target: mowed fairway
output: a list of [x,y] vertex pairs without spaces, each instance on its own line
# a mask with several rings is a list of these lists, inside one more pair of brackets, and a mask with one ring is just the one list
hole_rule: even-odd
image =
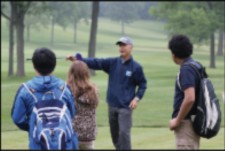
[[[132,145],[132,149],[175,149],[175,141],[173,132],[169,131],[169,129],[167,128],[150,128],[134,127],[132,130],[132,139],[131,137]],[[28,140],[27,138],[28,136],[26,132],[18,131],[6,131],[1,134],[2,136],[2,149],[28,149]],[[96,150],[97,149],[114,149],[113,145],[112,144],[109,132],[109,127],[98,127],[98,133],[97,138],[94,144]],[[224,128],[222,128],[220,134],[214,138],[210,139],[200,139],[201,145],[200,149],[224,149]]]
[[[138,21],[125,26],[125,32],[133,38],[134,44],[133,56],[142,65],[148,81],[148,87],[144,97],[139,104],[137,109],[133,113],[132,144],[133,149],[175,149],[175,140],[173,132],[169,130],[168,125],[171,115],[173,103],[174,87],[175,77],[180,67],[173,63],[170,52],[167,48],[168,39],[166,33],[163,29],[163,25],[158,22],[142,21]],[[1,124],[1,149],[27,149],[28,145],[28,134],[18,129],[13,123],[11,119],[11,110],[16,92],[21,83],[33,77],[34,73],[32,65],[30,61],[25,61],[25,68],[26,76],[21,78],[17,77],[7,77],[8,67],[8,30],[6,21],[2,18],[1,35]],[[31,28],[30,42],[25,42],[25,46],[24,50],[25,58],[30,58],[35,48],[45,46],[53,49],[57,56],[61,57],[79,52],[86,58],[89,39],[89,32],[90,26],[83,23],[78,24],[77,39],[77,43],[73,45],[73,30],[69,27],[65,30],[57,26],[55,29],[55,43],[54,48],[50,47],[50,28],[41,28],[39,32]],[[224,90],[224,56],[216,56],[216,69],[212,69],[208,67],[209,63],[209,45],[203,45],[199,46],[195,45],[193,57],[201,62],[205,67],[213,83],[220,101],[222,113],[222,120],[221,129],[218,135],[210,140],[204,139],[201,140],[201,149],[224,149],[224,105],[221,94]],[[95,149],[113,149],[108,124],[108,120],[107,105],[105,100],[106,96],[108,76],[101,71],[96,71],[96,75],[90,79],[97,85],[100,92],[100,103],[97,110],[97,117],[98,133],[95,145]],[[118,56],[118,49],[115,44],[120,36],[120,24],[100,17],[98,25],[98,29],[96,53],[96,57],[111,57]],[[65,80],[70,62],[63,60],[57,60],[57,66],[54,72],[55,75]],[[14,70],[16,73],[16,52],[14,58]],[[26,33],[25,38],[26,41]]]

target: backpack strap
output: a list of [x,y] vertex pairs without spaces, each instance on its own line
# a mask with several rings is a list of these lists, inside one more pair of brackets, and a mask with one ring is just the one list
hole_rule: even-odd
[[35,90],[30,88],[29,89],[26,83],[23,83],[23,84],[25,88],[26,90],[27,88],[27,90],[31,95],[33,97],[36,103],[38,100],[37,98],[34,94]]
[[[194,70],[198,75],[198,76],[201,80],[203,78],[201,74],[200,73],[199,68],[192,62],[186,62],[186,64],[185,62],[183,66],[186,66],[184,65],[190,66],[193,70],[194,68]],[[201,67],[202,69],[202,66]]]
[[180,77],[179,79],[180,75],[180,71],[177,75],[177,82],[178,86],[180,89],[182,91],[180,83]]
[[[205,67],[202,66],[202,64],[196,61],[192,61],[190,62],[186,62],[181,66],[190,66],[197,74],[200,80],[203,78],[207,78],[208,76],[206,72],[205,71]],[[181,90],[180,79],[180,73],[178,73],[177,78],[178,83],[178,87],[179,87],[181,91],[182,89]]]
[[[62,100],[62,98],[66,90],[66,81],[64,84],[58,87],[51,90],[49,91],[51,92],[48,92],[53,94],[54,97],[54,95],[57,96],[58,99],[61,100]],[[60,90],[60,94],[59,91],[56,90]]]
[[59,96],[59,100],[62,100],[62,98],[64,94],[66,89],[67,83],[65,81],[64,85],[61,86],[60,89],[62,92],[60,98]]
[[186,65],[190,65],[195,71],[198,75],[200,79],[207,78],[208,76],[205,70],[205,68],[200,62],[194,61],[190,61],[192,62],[187,62],[183,64]]

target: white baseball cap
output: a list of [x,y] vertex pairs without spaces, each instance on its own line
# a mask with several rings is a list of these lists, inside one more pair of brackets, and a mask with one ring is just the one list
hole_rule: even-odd
[[133,45],[132,39],[129,37],[122,37],[116,42],[116,46],[117,45],[121,43]]

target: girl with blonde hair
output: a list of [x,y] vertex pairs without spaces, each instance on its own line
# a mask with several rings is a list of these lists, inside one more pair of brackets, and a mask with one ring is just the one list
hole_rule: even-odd
[[93,142],[96,138],[97,131],[96,120],[96,110],[99,100],[98,93],[96,87],[90,80],[90,74],[88,66],[84,62],[77,60],[73,61],[69,69],[68,74],[67,81],[68,85],[69,85],[74,97],[75,106],[77,113],[74,117],[72,122],[74,130],[78,134],[79,148],[80,149],[94,149],[94,145]]

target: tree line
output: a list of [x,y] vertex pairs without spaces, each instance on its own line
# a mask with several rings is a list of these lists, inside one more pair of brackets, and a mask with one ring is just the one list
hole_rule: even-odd
[[158,3],[157,7],[151,8],[150,13],[158,18],[158,19],[166,21],[166,29],[170,35],[180,33],[188,35],[194,42],[199,44],[204,43],[210,43],[209,47],[210,53],[210,61],[209,68],[216,68],[215,59],[215,42],[216,40],[215,35],[218,34],[218,45],[217,56],[223,56],[224,46],[225,16],[224,17],[225,11],[224,13],[225,1],[211,1],[181,2],[175,1],[173,2],[168,2]]
[[[70,2],[50,1],[45,1],[41,2],[33,1],[11,1],[7,2],[1,1],[1,15],[7,19],[9,23],[9,65],[8,76],[14,75],[13,65],[14,51],[14,35],[16,35],[16,39],[17,49],[16,47],[17,55],[17,65],[16,76],[25,76],[24,61],[24,34],[26,29],[27,39],[26,39],[28,43],[30,39],[30,28],[40,28],[40,26],[51,26],[51,37],[50,42],[51,47],[54,47],[54,30],[55,24],[65,29],[68,25],[72,25],[74,30],[74,35],[73,42],[76,43],[77,39],[77,26],[78,22],[82,20],[88,23],[91,18],[91,28],[89,44],[89,51],[88,53],[89,57],[94,57],[95,53],[95,48],[97,29],[97,20],[99,15],[100,3],[99,1],[94,2],[83,2],[79,1],[75,2],[69,1]],[[107,16],[114,20],[114,11],[107,6],[113,5],[124,8],[124,4],[119,3],[115,2],[115,4],[111,3],[101,2],[103,7],[107,7],[106,11],[101,12],[101,16]],[[129,20],[129,23],[137,18],[135,13],[127,13],[124,19],[122,17],[122,21],[128,22],[126,21]],[[133,3],[126,3],[127,8],[131,7],[135,10],[145,9],[143,3],[139,3],[139,7],[133,7],[136,5]],[[125,34],[124,29],[121,34]],[[119,19],[115,21],[121,21],[120,17]]]
[[[16,43],[17,59],[17,67],[16,76],[25,76],[24,61],[24,34],[26,31],[26,41],[29,42],[30,38],[30,28],[34,28],[38,29],[43,26],[45,27],[50,26],[51,30],[50,43],[51,47],[54,47],[54,27],[57,25],[65,29],[72,24],[73,30],[73,43],[77,43],[77,26],[80,21],[83,21],[89,24],[91,19],[91,27],[89,39],[88,57],[95,57],[95,49],[97,34],[98,17],[106,17],[121,24],[121,35],[126,35],[126,25],[137,20],[142,19],[148,20],[157,18],[164,22],[167,30],[170,35],[177,33],[181,33],[189,35],[196,43],[206,42],[210,39],[210,67],[215,68],[215,33],[219,33],[218,55],[223,55],[224,43],[224,2],[209,1],[205,2],[143,2],[134,2],[122,1],[112,2],[86,1],[88,2],[74,1],[63,2],[57,1],[11,1],[7,2],[1,1],[1,15],[8,20],[9,26],[9,59],[8,76],[14,75],[13,65],[14,49],[14,43]],[[13,40],[16,35],[16,41]]]

